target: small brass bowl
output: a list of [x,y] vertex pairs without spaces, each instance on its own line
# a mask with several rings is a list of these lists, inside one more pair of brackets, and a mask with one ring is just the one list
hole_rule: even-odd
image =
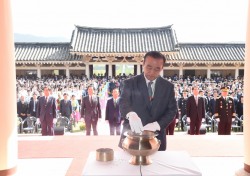
[[110,161],[112,161],[114,158],[114,153],[113,149],[107,148],[99,148],[101,149],[97,149],[96,152],[96,160],[99,161],[105,162]]

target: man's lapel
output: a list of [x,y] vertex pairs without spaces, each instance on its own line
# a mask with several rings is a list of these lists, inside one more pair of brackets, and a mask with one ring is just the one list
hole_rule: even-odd
[[143,74],[141,74],[140,77],[138,85],[139,91],[141,91],[144,99],[145,99],[146,105],[147,103],[148,108],[150,108],[150,103],[148,91],[146,83],[146,81]]

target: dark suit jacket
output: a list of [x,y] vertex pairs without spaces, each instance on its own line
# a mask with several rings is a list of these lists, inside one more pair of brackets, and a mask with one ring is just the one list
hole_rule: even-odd
[[119,108],[119,98],[117,99],[117,103],[115,107],[114,103],[114,99],[112,98],[107,101],[106,109],[106,113],[105,120],[109,120],[110,123],[121,123],[121,116]]
[[28,103],[26,102],[25,101],[23,105],[21,101],[18,102],[17,103],[17,114],[20,116],[21,113],[23,113],[27,115],[28,111]]
[[[158,77],[155,84],[154,96],[152,100],[150,101],[147,87],[145,78],[143,73],[124,81],[122,92],[120,98],[120,109],[121,115],[124,119],[128,113],[132,111],[137,113],[141,119],[143,126],[153,122],[157,121],[161,129],[157,138],[161,140],[161,145],[159,150],[166,150],[166,128],[172,121],[176,114],[177,110],[177,104],[175,98],[174,89],[174,85],[161,77]],[[126,118],[123,124],[123,131],[119,145],[121,148],[122,142],[125,137],[123,134],[130,129],[129,121]]]
[[93,97],[93,100],[92,105],[89,100],[89,96],[85,96],[87,97],[84,97],[82,102],[81,109],[81,117],[83,117],[84,118],[86,122],[88,122],[92,120],[97,121],[99,117],[100,119],[101,117],[101,111],[99,99],[98,97]]
[[187,114],[186,112],[187,117],[190,117],[191,122],[193,119],[193,121],[197,119],[198,116],[198,119],[202,120],[203,117],[205,120],[205,102],[203,97],[198,97],[198,106],[197,108],[194,96],[190,96],[189,98],[188,96],[187,105]]
[[34,109],[34,100],[32,99],[29,104],[29,107],[28,114],[31,114],[31,116],[36,116],[37,107],[38,101],[39,100],[36,100],[35,105],[35,111],[33,111]]
[[209,104],[210,108],[210,112],[212,113],[212,117],[214,115],[215,111],[216,100],[213,96],[210,100]]
[[65,105],[64,99],[60,101],[60,112],[62,116],[70,117],[70,116],[72,113],[72,107],[70,99],[69,101],[68,99]]
[[52,123],[53,122],[53,118],[56,118],[56,102],[54,97],[50,96],[48,98],[48,102],[46,102],[45,96],[41,97],[40,97],[38,101],[37,108],[37,115],[36,117],[40,119],[41,123],[46,117],[46,121],[47,120]]
[[218,97],[220,98],[216,99],[215,118],[220,118],[220,123],[231,123],[232,121],[232,117],[233,119],[236,115],[234,104],[234,99],[230,97],[227,97],[226,100],[222,97]]

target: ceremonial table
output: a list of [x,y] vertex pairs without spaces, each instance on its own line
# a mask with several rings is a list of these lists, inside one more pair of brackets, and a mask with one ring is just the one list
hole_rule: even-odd
[[130,155],[124,151],[114,151],[114,160],[106,162],[96,161],[96,152],[90,152],[89,156],[85,165],[82,176],[140,176],[138,175],[147,176],[202,176],[201,172],[193,162],[191,158],[187,152],[183,151],[159,151],[149,157],[152,159],[153,163],[149,165],[141,165],[141,174],[139,165],[133,165],[129,164]]

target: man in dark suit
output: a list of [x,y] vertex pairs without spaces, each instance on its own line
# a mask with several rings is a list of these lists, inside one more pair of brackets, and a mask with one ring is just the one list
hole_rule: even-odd
[[82,101],[81,110],[81,117],[84,118],[86,126],[86,135],[90,135],[91,127],[92,127],[94,134],[94,135],[98,135],[97,128],[97,123],[99,118],[101,118],[101,111],[99,99],[94,93],[94,89],[93,85],[89,85],[87,89],[88,93],[88,96],[85,96]]
[[42,132],[42,136],[50,136],[54,135],[54,133],[53,122],[55,125],[56,121],[56,101],[54,97],[50,96],[50,91],[51,91],[50,87],[46,86],[44,86],[44,96],[40,97],[38,101],[37,108],[37,123],[41,123]]
[[231,134],[232,118],[235,118],[236,114],[234,104],[234,100],[233,98],[228,96],[228,91],[230,90],[226,87],[221,87],[221,95],[218,99],[217,97],[215,108],[215,113],[214,115],[216,119],[217,120],[219,121],[218,128],[218,135],[229,135]]
[[120,147],[122,147],[122,142],[125,137],[124,132],[131,130],[136,133],[140,133],[145,130],[154,131],[159,131],[157,138],[162,142],[159,149],[160,151],[166,150],[166,128],[172,121],[176,114],[177,110],[177,106],[175,98],[174,89],[174,85],[160,76],[160,73],[163,69],[166,60],[165,56],[160,53],[156,51],[149,51],[144,57],[143,68],[144,72],[140,75],[131,78],[124,81],[120,99],[120,109],[121,115],[125,120],[123,124],[123,130],[119,144]]
[[218,91],[215,89],[213,92],[213,96],[210,100],[209,106],[210,106],[209,110],[210,109],[209,113],[210,111],[210,116],[212,117],[214,115],[215,111],[216,99],[217,101],[218,95]]
[[194,86],[192,87],[193,95],[189,97],[188,96],[187,103],[187,121],[190,121],[190,135],[199,135],[200,133],[200,129],[202,121],[202,119],[205,119],[205,102],[203,97],[198,96],[199,92],[199,88],[198,86]]
[[67,117],[68,121],[70,122],[68,126],[68,130],[70,131],[72,130],[72,126],[73,124],[70,118],[72,113],[72,106],[71,102],[68,98],[68,93],[65,92],[63,95],[64,98],[60,101],[60,112],[62,117]]
[[182,119],[183,116],[186,115],[186,107],[188,95],[187,97],[188,93],[188,92],[187,90],[183,90],[182,95],[183,97],[180,98],[178,102],[178,106],[181,116],[179,119],[180,121],[181,126],[181,130],[184,131],[184,123]]
[[37,98],[37,94],[38,93],[34,92],[31,100],[29,104],[29,108],[28,115],[35,117],[36,117],[37,107],[38,99]]
[[[21,94],[20,99],[17,103],[17,112],[18,116],[22,118],[22,120],[25,120],[27,118],[28,110],[28,102],[25,101],[25,97],[26,96],[22,95]],[[26,124],[25,122],[23,127],[27,127],[27,122]]]
[[68,93],[64,93],[63,96],[65,98],[60,101],[60,110],[61,116],[67,117],[70,121],[70,117],[72,113],[72,107],[71,102],[68,98]]
[[116,135],[120,135],[121,120],[121,116],[119,108],[119,92],[118,88],[114,88],[112,91],[112,94],[113,98],[112,98],[107,101],[106,108],[106,113],[105,120],[107,120],[109,124],[110,130],[110,135],[114,135],[115,131],[116,133]]

